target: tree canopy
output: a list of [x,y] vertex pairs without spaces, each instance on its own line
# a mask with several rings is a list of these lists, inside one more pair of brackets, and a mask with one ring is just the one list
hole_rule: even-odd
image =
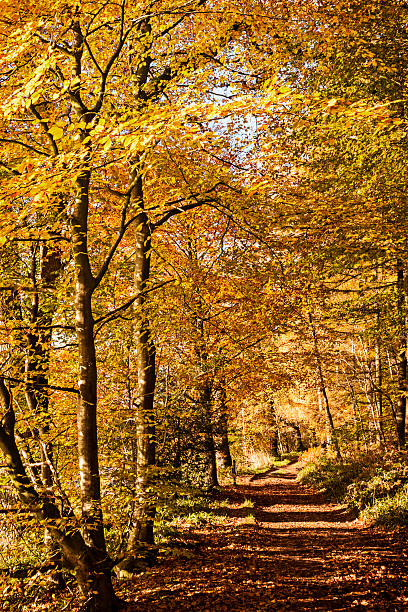
[[1,8],[0,221],[0,445],[5,461],[1,474],[4,497],[11,496],[32,532],[43,539],[42,554],[56,566],[66,565],[75,574],[82,597],[92,612],[118,609],[111,575],[128,576],[137,570],[141,554],[155,556],[155,523],[159,506],[187,484],[214,490],[234,463],[243,468],[257,455],[271,457],[321,444],[332,446],[339,460],[348,447],[390,446],[405,449],[407,364],[406,56],[408,51],[406,2],[374,0],[247,2],[194,0],[53,2],[42,0],[34,5],[3,3]]

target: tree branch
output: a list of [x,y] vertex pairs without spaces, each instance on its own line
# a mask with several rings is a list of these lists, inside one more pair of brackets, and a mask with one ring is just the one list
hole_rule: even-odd
[[225,186],[225,183],[223,181],[219,181],[212,187],[206,191],[201,194],[192,194],[184,199],[193,199],[196,201],[184,205],[179,207],[176,207],[166,212],[162,217],[162,218],[152,223],[152,230],[153,230],[162,225],[168,220],[172,217],[176,215],[187,211],[193,209],[197,207],[205,204],[209,204],[215,202],[214,198],[203,199],[199,199],[204,196],[213,192],[221,185]]
[[124,311],[132,305],[140,296],[145,295],[151,292],[159,289],[176,280],[174,279],[170,279],[150,288],[138,293],[126,302],[112,311],[105,315],[99,318],[94,321],[95,325],[102,323],[95,332],[95,336],[97,335],[105,323],[118,318],[120,312]]
[[32,151],[40,155],[47,156],[48,158],[49,154],[48,153],[37,149],[34,147],[21,141],[14,139],[8,139],[0,138],[0,142],[16,144],[22,146],[27,149]]
[[[8,376],[1,374],[0,380],[2,379],[17,383],[21,383],[28,387],[33,387],[37,388],[39,387],[49,389],[55,391],[61,391],[79,394],[79,391],[73,387],[67,387],[52,385],[44,383],[36,382],[31,382],[13,377]],[[1,394],[1,387],[0,392]]]

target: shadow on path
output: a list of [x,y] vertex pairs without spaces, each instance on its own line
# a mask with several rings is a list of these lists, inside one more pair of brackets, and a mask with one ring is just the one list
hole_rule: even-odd
[[[266,471],[258,474],[254,474],[254,475],[250,477],[249,481],[252,482],[259,480],[266,480],[270,478],[274,473],[283,471],[290,466],[294,465],[298,463],[298,459],[296,458],[288,463],[286,466],[280,467],[272,467]],[[291,474],[286,474],[285,471],[282,475],[282,477],[296,478],[296,475],[292,476]]]
[[[372,529],[363,529],[346,510],[327,502],[324,496],[296,482],[297,463],[253,477],[240,478],[237,488],[227,487],[222,494],[231,501],[226,511],[231,520],[227,526],[200,533],[202,546],[199,554],[191,559],[172,559],[161,564],[148,573],[135,579],[139,593],[134,604],[127,606],[126,612],[162,611],[241,612],[255,611],[348,610],[408,611],[408,594],[405,586],[408,551],[406,530],[393,533]],[[254,508],[238,508],[246,498],[254,501]],[[245,517],[252,512],[256,519],[252,522],[245,522]]]

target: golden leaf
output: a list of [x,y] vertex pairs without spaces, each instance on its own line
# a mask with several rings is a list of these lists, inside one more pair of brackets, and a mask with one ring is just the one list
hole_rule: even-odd
[[63,129],[57,125],[53,125],[48,131],[48,133],[52,136],[54,140],[58,140],[61,139],[64,133]]

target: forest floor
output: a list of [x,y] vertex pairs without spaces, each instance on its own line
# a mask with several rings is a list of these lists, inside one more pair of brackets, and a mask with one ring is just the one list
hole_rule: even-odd
[[171,611],[229,612],[238,611],[363,610],[394,611],[408,610],[408,530],[388,531],[365,527],[343,508],[327,502],[323,495],[295,481],[301,465],[296,463],[258,475],[238,478],[237,487],[225,487],[220,495],[229,502],[222,510],[228,519],[221,525],[191,529],[184,535],[196,551],[188,558],[178,557],[165,560],[147,572],[121,584],[120,595],[129,602],[124,612]]

